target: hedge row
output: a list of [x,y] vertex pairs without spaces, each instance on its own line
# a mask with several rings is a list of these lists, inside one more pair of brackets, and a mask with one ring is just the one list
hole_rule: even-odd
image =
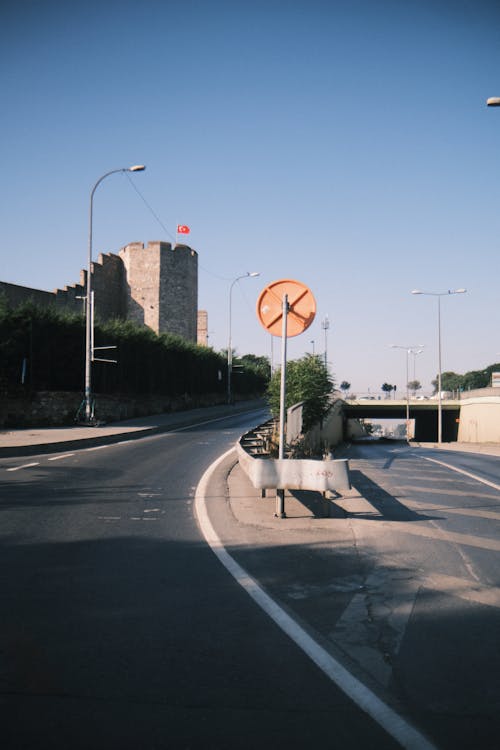
[[[97,323],[95,327],[95,347],[113,345],[116,349],[96,351],[96,356],[117,360],[117,364],[93,362],[92,388],[95,393],[112,394],[166,394],[172,396],[225,392],[227,385],[226,357],[207,347],[198,346],[171,334],[158,335],[149,329],[124,321],[117,320],[106,323]],[[35,391],[83,391],[85,359],[85,319],[81,316],[63,313],[51,308],[40,308],[30,302],[12,310],[4,303],[0,303],[0,388],[5,393],[14,393],[21,389]],[[266,387],[266,379],[258,369],[247,366],[233,378],[234,391],[242,395],[263,393]]]

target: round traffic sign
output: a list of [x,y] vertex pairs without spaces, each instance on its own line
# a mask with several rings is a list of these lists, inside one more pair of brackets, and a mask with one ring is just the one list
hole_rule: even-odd
[[282,333],[283,313],[283,298],[286,293],[288,300],[287,336],[292,337],[300,334],[310,326],[314,319],[316,311],[316,303],[313,295],[309,288],[302,283],[294,280],[286,279],[273,282],[265,287],[260,294],[257,303],[257,317],[262,326],[272,335],[281,337]]

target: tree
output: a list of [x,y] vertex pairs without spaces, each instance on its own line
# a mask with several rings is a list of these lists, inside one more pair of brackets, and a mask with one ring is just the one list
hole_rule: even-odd
[[[304,401],[303,420],[303,428],[305,432],[326,417],[331,405],[330,396],[334,385],[322,358],[317,355],[307,354],[300,359],[288,362],[286,370],[286,391],[285,408]],[[273,374],[267,390],[267,399],[273,416],[279,415],[280,403],[281,371],[277,370]]]
[[340,385],[340,389],[344,392],[344,396],[346,397],[351,385],[349,382],[344,380],[345,381],[342,381]]
[[413,392],[413,397],[415,397],[416,393],[416,391],[422,388],[421,382],[417,380],[413,380],[409,382],[408,383],[408,389]]
[[394,386],[386,382],[382,384],[381,389],[386,394],[385,398],[390,398],[390,394],[395,388]]
[[467,372],[462,378],[462,390],[471,390],[481,388],[488,387],[491,381],[491,371],[489,367],[485,370]]
[[269,358],[265,356],[259,356],[252,354],[246,354],[237,358],[239,363],[243,365],[246,368],[254,370],[267,380],[270,378],[271,368]]
[[[456,373],[452,371],[446,371],[441,374],[441,391],[453,391],[462,389],[463,385],[463,376]],[[434,393],[437,393],[438,389],[438,378],[437,378],[431,382],[434,389]]]

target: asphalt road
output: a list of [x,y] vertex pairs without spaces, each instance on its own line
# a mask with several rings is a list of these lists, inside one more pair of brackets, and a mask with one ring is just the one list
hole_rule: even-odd
[[[294,513],[293,519],[274,521],[264,511],[260,514],[261,527],[247,526],[245,544],[238,538],[238,524],[220,524],[231,555],[341,663],[442,750],[477,748],[491,749],[500,747],[500,566],[500,458],[408,447],[404,442],[370,442],[351,445],[348,453],[353,490],[332,500],[325,516],[325,503],[316,501],[314,493],[296,492],[286,502]],[[247,514],[244,489],[238,502],[236,486],[233,504],[236,516]]]
[[302,748],[311,746],[332,748],[395,748],[395,742],[343,695],[246,595],[221,565],[203,539],[193,514],[193,495],[202,472],[257,419],[241,416],[132,442],[74,452],[0,461],[0,653],[0,745],[7,750],[29,748],[163,748]]
[[[456,452],[408,448],[403,444],[354,445],[350,451],[352,484],[369,503],[354,510],[350,520],[357,545],[368,568],[363,581],[366,588],[364,599],[372,616],[367,626],[373,632],[364,634],[378,660],[372,663],[372,671],[405,706],[405,711],[443,748],[496,748],[500,746],[500,461],[498,457]],[[360,619],[352,600],[335,625],[339,642],[356,644],[348,628]]]

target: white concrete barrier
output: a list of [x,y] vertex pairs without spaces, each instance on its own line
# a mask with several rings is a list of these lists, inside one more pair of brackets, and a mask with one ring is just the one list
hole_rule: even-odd
[[237,447],[239,463],[256,489],[290,489],[320,491],[318,492],[345,490],[351,489],[347,459],[331,459],[325,460],[256,458],[249,454],[238,442]]

